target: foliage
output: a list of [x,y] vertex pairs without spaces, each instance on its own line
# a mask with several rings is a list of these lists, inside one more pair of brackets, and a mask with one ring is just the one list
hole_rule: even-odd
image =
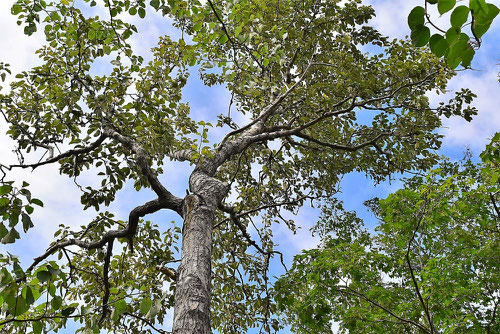
[[[455,0],[424,0],[425,6],[417,6],[413,8],[408,17],[408,24],[411,30],[411,37],[412,41],[415,46],[422,46],[429,45],[433,53],[438,57],[445,57],[450,68],[455,68],[460,64],[464,67],[469,67],[474,56],[475,50],[481,46],[481,37],[485,34],[500,11],[497,6],[484,0],[470,0],[468,5],[461,5],[457,6],[458,2]],[[440,15],[451,11],[450,22],[450,27],[447,29],[442,29],[436,26],[431,20],[428,11],[428,7],[436,5]],[[427,24],[428,24],[439,31],[431,36],[431,30]],[[470,25],[470,35],[462,31]]]
[[[173,289],[183,283],[172,264],[179,262],[180,230],[168,224],[154,224],[143,218],[161,210],[172,210],[185,219],[189,216],[189,199],[201,197],[204,203],[215,202],[213,211],[206,210],[214,226],[212,245],[212,326],[221,332],[242,332],[256,326],[266,333],[280,329],[269,274],[270,263],[280,257],[273,239],[273,226],[280,222],[295,230],[295,221],[283,218],[282,211],[296,212],[309,200],[314,206],[335,195],[336,185],[344,174],[354,171],[363,172],[378,182],[397,172],[429,168],[435,164],[441,137],[434,130],[440,126],[440,115],[470,118],[477,110],[463,107],[474,95],[465,89],[447,104],[433,109],[425,95],[430,90],[443,91],[453,72],[427,50],[413,49],[408,41],[391,41],[366,24],[373,15],[373,9],[357,1],[234,1],[212,2],[151,0],[148,5],[144,0],[67,1],[19,0],[11,9],[28,35],[43,29],[47,44],[37,52],[42,64],[17,75],[8,92],[0,95],[0,110],[8,126],[7,134],[16,142],[17,164],[2,165],[2,243],[19,239],[19,214],[25,231],[31,226],[32,204],[41,205],[40,201],[31,198],[25,184],[21,187],[9,180],[11,170],[58,164],[60,173],[74,180],[81,192],[82,209],[95,209],[96,218],[80,228],[61,225],[50,247],[27,267],[12,256],[4,256],[0,288],[0,329],[7,333],[57,331],[71,318],[82,325],[78,332],[127,331],[132,333],[159,332],[167,310],[173,306]],[[189,76],[197,71],[205,86],[224,85],[232,95],[229,111],[221,111],[216,122],[194,120],[182,93]],[[127,21],[130,16],[162,15],[171,18],[183,35],[178,41],[161,35],[148,63],[136,55],[129,41],[137,29]],[[167,189],[162,167],[175,160],[191,164],[190,189],[193,193],[200,179],[220,187],[205,187],[206,192],[177,197]],[[149,187],[158,198],[137,205],[124,220],[105,210],[128,181],[138,190]],[[80,184],[84,172],[100,177],[99,186]],[[94,66],[110,62],[108,74],[95,75]],[[209,141],[214,128],[226,135],[219,142]],[[101,16],[87,15],[96,6],[105,12]],[[1,77],[9,75],[7,65],[0,64]],[[236,124],[237,119],[250,120],[245,124]],[[149,15],[146,7],[158,13]]]
[[341,332],[362,333],[495,333],[500,330],[498,315],[500,281],[499,232],[500,213],[498,203],[500,170],[498,152],[500,133],[497,134],[483,155],[483,163],[474,165],[470,160],[459,163],[444,162],[425,177],[417,176],[406,181],[405,187],[382,200],[376,199],[367,203],[379,219],[374,233],[369,233],[355,213],[342,213],[341,205],[334,203],[333,212],[327,210],[316,228],[322,237],[321,248],[303,252],[295,258],[293,268],[276,286],[279,304],[286,313],[297,332],[316,333],[331,333],[331,320],[339,323]]

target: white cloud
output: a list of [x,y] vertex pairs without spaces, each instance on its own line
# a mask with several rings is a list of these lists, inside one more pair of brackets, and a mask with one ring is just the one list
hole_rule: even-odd
[[461,118],[455,117],[448,119],[444,119],[442,132],[445,136],[445,145],[468,147],[477,152],[481,151],[496,131],[500,131],[500,114],[498,108],[500,104],[500,87],[496,72],[491,70],[477,75],[472,72],[461,73],[458,77],[450,82],[449,87],[450,91],[457,91],[463,87],[469,88],[479,96],[474,100],[473,104],[478,110],[478,115],[474,117],[470,123]]
[[[35,56],[35,51],[40,48],[45,40],[42,32],[38,31],[32,36],[26,36],[23,32],[23,27],[16,24],[17,18],[11,14],[11,7],[15,0],[2,0],[0,3],[0,32],[0,42],[2,46],[0,49],[0,62],[11,64],[11,69],[13,73],[18,73],[24,70],[27,70],[41,62],[36,54]],[[0,83],[0,86],[6,87],[6,83]]]

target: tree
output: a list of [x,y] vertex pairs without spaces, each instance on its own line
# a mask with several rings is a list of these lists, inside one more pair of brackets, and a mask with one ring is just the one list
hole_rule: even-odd
[[[423,46],[428,45],[434,54],[439,57],[444,57],[451,68],[455,68],[461,64],[464,67],[469,67],[477,49],[481,46],[481,37],[485,34],[500,11],[497,6],[484,0],[469,0],[469,6],[463,5],[456,6],[457,0],[424,0],[425,7],[417,6],[413,8],[408,17],[408,24],[411,30],[411,37],[412,41],[415,46]],[[439,27],[432,22],[428,7],[436,4],[438,11],[441,15],[453,10],[450,17],[450,28]],[[469,35],[461,30],[466,28],[470,28]],[[429,26],[438,31],[431,36],[431,30]]]
[[379,220],[374,233],[369,233],[355,213],[343,211],[340,203],[334,201],[315,230],[322,236],[322,247],[304,252],[295,258],[293,268],[276,285],[279,302],[298,332],[313,333],[331,333],[331,319],[340,323],[341,332],[369,333],[497,333],[500,328],[498,315],[500,283],[499,230],[500,213],[498,201],[499,195],[500,158],[499,153],[500,133],[497,133],[483,155],[483,164],[473,164],[469,159],[459,163],[444,162],[425,177],[419,176],[408,179],[404,187],[383,200],[376,199],[368,203]]
[[[460,91],[448,105],[430,108],[425,92],[444,89],[453,72],[426,50],[413,49],[407,41],[391,41],[365,24],[374,11],[354,0],[341,4],[337,1],[228,1],[218,2],[150,1],[151,8],[172,19],[184,37],[176,41],[162,35],[149,64],[135,54],[127,40],[137,29],[126,21],[127,15],[146,17],[146,1],[64,1],[20,0],[11,8],[28,35],[41,28],[48,43],[38,52],[43,63],[27,72],[17,74],[9,92],[0,96],[2,115],[9,126],[8,135],[17,142],[18,163],[0,166],[3,173],[0,234],[3,243],[11,243],[20,238],[20,224],[26,232],[32,225],[30,214],[41,201],[31,196],[28,183],[19,184],[9,179],[9,171],[18,168],[36,169],[46,164],[59,164],[60,173],[74,179],[82,191],[81,201],[84,209],[95,208],[98,216],[78,231],[62,225],[50,247],[27,267],[9,254],[3,257],[0,291],[3,319],[0,323],[4,332],[59,330],[71,318],[82,324],[79,332],[96,332],[100,329],[135,332],[159,331],[167,309],[174,307],[173,333],[210,333],[210,326],[222,332],[242,332],[257,325],[267,332],[280,329],[268,271],[272,258],[281,258],[272,239],[272,225],[281,221],[293,230],[296,224],[280,215],[284,209],[294,213],[308,201],[316,205],[335,194],[335,186],[343,174],[362,170],[377,182],[401,171],[430,168],[436,161],[441,136],[436,133],[441,115],[470,117],[476,110],[461,107],[474,97],[469,90]],[[182,91],[193,69],[198,69],[201,80],[208,86],[225,85],[233,96],[228,111],[221,111],[217,124],[191,119],[188,103],[182,100]],[[128,180],[139,190],[150,187],[156,197],[132,210],[127,219],[119,219],[105,209]],[[167,189],[161,167],[174,159],[192,165],[188,195],[175,195]],[[144,217],[160,210],[171,210],[184,219],[182,231],[148,222]],[[112,58],[110,75],[92,75],[92,63]],[[93,173],[102,180],[100,187],[78,184],[80,174]],[[209,129],[220,127],[227,132],[219,142],[210,142]],[[94,17],[85,14],[88,6],[100,5],[108,14]],[[255,228],[260,240],[251,239],[254,218],[261,223]],[[237,124],[235,114],[246,116],[247,124]],[[181,256],[175,249],[182,239]],[[4,63],[1,68],[7,76],[8,68]],[[179,261],[178,269],[168,264]]]

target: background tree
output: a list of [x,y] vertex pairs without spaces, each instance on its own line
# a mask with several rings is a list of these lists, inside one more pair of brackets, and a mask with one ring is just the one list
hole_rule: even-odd
[[404,188],[381,200],[375,199],[367,204],[380,219],[374,233],[368,232],[353,212],[343,212],[341,204],[335,202],[323,211],[323,218],[318,224],[315,231],[322,236],[322,247],[304,252],[295,258],[293,268],[276,285],[278,300],[297,332],[314,333],[331,333],[331,320],[338,322],[342,332],[369,333],[497,333],[500,328],[498,313],[500,281],[499,233],[500,229],[499,191],[500,133],[498,133],[482,155],[483,163],[474,165],[469,159],[459,163],[444,162],[425,177],[418,176],[407,180]]
[[[69,317],[82,324],[79,332],[116,331],[138,333],[164,330],[158,327],[169,308],[175,307],[173,333],[209,333],[210,325],[222,332],[241,332],[258,325],[266,333],[280,328],[268,273],[271,260],[280,256],[273,243],[272,226],[281,221],[294,231],[295,223],[282,217],[283,210],[295,213],[307,200],[316,205],[333,196],[341,176],[352,171],[362,171],[379,182],[393,173],[432,167],[438,158],[434,152],[440,145],[440,115],[470,117],[476,110],[461,107],[474,96],[469,90],[460,91],[447,107],[430,108],[425,92],[444,89],[453,72],[426,50],[416,50],[404,41],[390,41],[365,23],[373,16],[373,10],[356,0],[341,4],[336,1],[231,1],[217,2],[150,1],[151,7],[172,18],[183,37],[176,41],[162,35],[149,63],[136,55],[127,40],[137,29],[126,21],[127,15],[145,17],[146,1],[64,1],[20,0],[11,8],[28,35],[41,28],[48,43],[38,51],[43,64],[17,75],[8,92],[0,96],[1,112],[9,127],[8,134],[17,144],[18,163],[0,165],[2,173],[0,238],[4,244],[18,240],[20,225],[26,232],[32,225],[30,214],[41,201],[32,197],[27,185],[9,181],[9,171],[18,168],[34,169],[47,164],[59,164],[60,173],[72,178],[82,192],[82,206],[97,210],[96,218],[77,231],[62,225],[50,247],[27,267],[14,257],[6,254],[0,278],[1,329],[7,333],[55,331],[65,326]],[[181,97],[190,72],[189,68],[197,69],[205,85],[225,85],[233,96],[228,110],[221,110],[217,125],[191,119],[189,106]],[[131,210],[128,219],[119,219],[105,209],[128,180],[138,189],[151,188],[155,197]],[[167,189],[168,175],[162,175],[162,166],[175,159],[192,165],[188,195],[174,195]],[[142,220],[148,215],[161,210],[175,211],[184,221],[182,231]],[[111,59],[111,71],[106,75],[93,75],[93,63]],[[80,184],[82,173],[93,173],[102,179],[100,186]],[[99,5],[108,12],[102,17],[86,15],[88,7]],[[208,129],[221,126],[226,134],[215,143]],[[260,240],[250,238],[253,228]],[[177,268],[169,266],[172,262],[181,262]]]
[[[463,4],[457,6],[458,2],[455,0],[424,0],[424,7],[418,6],[413,8],[408,17],[408,24],[411,30],[411,40],[415,46],[423,46],[428,45],[434,54],[439,57],[444,57],[451,68],[455,68],[460,64],[464,67],[469,67],[476,51],[481,45],[481,37],[485,34],[500,11],[497,6],[484,0],[470,0],[468,6]],[[441,15],[451,11],[449,27],[440,27],[433,22],[429,10],[432,5],[437,5],[437,10]],[[431,36],[431,28],[437,32]],[[467,30],[471,31],[466,34]]]

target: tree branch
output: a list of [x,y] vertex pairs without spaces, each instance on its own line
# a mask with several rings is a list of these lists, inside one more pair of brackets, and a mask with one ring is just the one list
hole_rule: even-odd
[[407,323],[412,324],[427,333],[432,333],[427,328],[419,323],[412,320],[403,318],[397,315],[387,308],[381,305],[375,301],[369,298],[363,294],[353,289],[346,286],[347,287],[341,287],[344,289],[341,289],[343,292],[357,296],[362,298],[371,304],[381,309],[400,321]]
[[190,149],[185,149],[181,150],[172,152],[165,154],[170,158],[181,162],[184,161],[190,161],[192,157],[194,152]]
[[171,332],[156,328],[153,324],[152,322],[147,319],[137,315],[127,312],[126,312],[122,314],[129,316],[136,319],[141,321],[145,323],[154,330],[159,333],[164,334],[170,334]]
[[284,262],[283,255],[281,252],[275,250],[267,251],[263,250],[251,237],[247,231],[245,226],[240,221],[238,216],[235,211],[235,209],[231,207],[225,206],[221,204],[218,208],[229,214],[231,219],[242,233],[247,242],[254,247],[262,254],[266,256],[270,256],[272,254],[277,254],[280,256],[280,260],[286,271],[287,268]]
[[[41,262],[57,251],[66,247],[75,245],[88,250],[102,248],[107,243],[117,238],[133,238],[136,232],[139,219],[144,216],[155,212],[166,207],[164,202],[159,199],[155,199],[133,209],[129,215],[129,222],[126,229],[112,230],[106,232],[102,238],[93,242],[76,239],[62,240],[57,242],[50,246],[44,254],[35,258],[32,264],[27,268],[26,272],[30,271]],[[23,277],[17,280],[22,281]]]
[[342,145],[329,143],[321,141],[308,135],[307,135],[300,132],[294,135],[296,136],[315,143],[319,145],[328,147],[334,149],[342,150],[346,151],[353,152],[362,148],[373,145],[381,138],[386,135],[388,135],[388,133],[381,133],[372,139],[357,145],[351,146]]
[[[256,124],[259,123],[263,124],[267,118],[273,114],[286,97],[288,97],[293,90],[303,81],[313,63],[311,60],[304,71],[299,79],[289,88],[282,94],[277,97],[274,101],[263,109],[259,115],[254,120],[242,127],[238,129],[234,130],[230,132],[226,135],[218,146],[218,150],[223,147],[224,144],[230,137],[243,132],[249,129]],[[251,135],[255,134],[253,132],[258,132],[259,128],[255,131],[252,131],[250,134]]]
[[108,312],[108,304],[110,292],[109,273],[109,267],[112,254],[113,246],[114,239],[112,239],[108,242],[107,251],[104,260],[103,272],[104,290],[104,294],[102,304],[102,314],[98,324],[102,324]]
[[405,257],[410,273],[414,287],[420,303],[425,312],[426,318],[430,327],[430,333],[433,334],[434,332],[434,328],[432,318],[429,311],[427,306],[422,297],[416,278],[414,274],[413,268],[411,264],[409,256],[410,252],[410,248],[413,241],[424,217],[424,214],[422,213],[420,218],[415,229],[414,230],[412,235],[408,243],[407,249]]
[[145,176],[154,192],[157,194],[158,198],[166,208],[173,210],[182,216],[182,199],[177,197],[172,194],[162,185],[153,169],[150,166],[148,160],[148,155],[147,151],[134,140],[121,134],[115,130],[107,128],[103,131],[106,135],[120,143],[132,152],[137,156],[136,160],[144,176]]
[[40,166],[52,163],[57,162],[62,159],[72,156],[88,153],[94,150],[100,146],[104,141],[108,137],[103,133],[97,140],[88,146],[79,149],[75,149],[69,150],[63,153],[40,162],[32,164],[16,164],[8,166],[3,166],[10,170],[13,168],[30,168],[34,169]]

